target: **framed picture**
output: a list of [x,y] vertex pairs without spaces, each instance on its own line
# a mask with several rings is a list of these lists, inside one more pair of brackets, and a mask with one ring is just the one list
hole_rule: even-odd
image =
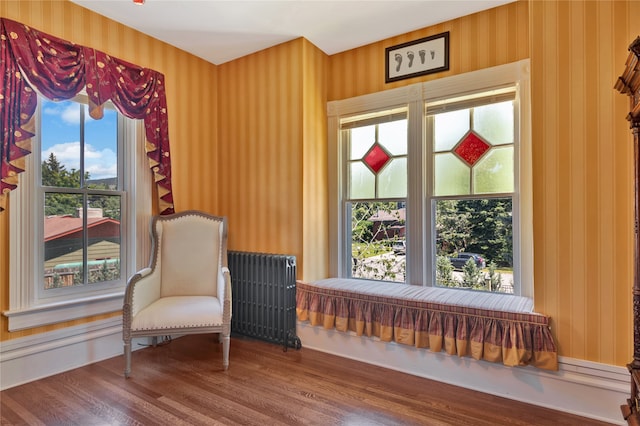
[[447,70],[449,69],[449,31],[439,34],[390,47],[385,48],[385,82],[388,83],[399,80]]

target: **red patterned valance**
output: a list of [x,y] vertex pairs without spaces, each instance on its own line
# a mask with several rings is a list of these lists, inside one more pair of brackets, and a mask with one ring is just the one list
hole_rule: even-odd
[[0,18],[0,126],[2,130],[2,143],[0,147],[0,211],[3,210],[9,192],[17,187],[19,173],[24,171],[24,157],[31,152],[30,140],[33,136],[31,121],[37,105],[37,97],[31,85],[47,98],[57,101],[73,98],[85,87],[90,103],[90,115],[97,119],[102,118],[102,105],[109,100],[127,117],[144,120],[147,141],[146,152],[158,189],[160,214],[174,213],[172,189],[167,108],[163,73],[131,64],[94,49],[78,45],[44,33],[12,20]]

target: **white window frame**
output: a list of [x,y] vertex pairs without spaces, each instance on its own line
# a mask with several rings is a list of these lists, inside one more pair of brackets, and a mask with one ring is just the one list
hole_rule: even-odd
[[350,229],[342,209],[346,176],[343,169],[344,155],[340,141],[340,119],[349,116],[408,106],[408,135],[409,141],[408,164],[407,215],[406,220],[408,232],[406,238],[407,251],[406,282],[413,285],[432,286],[435,281],[435,270],[430,217],[427,213],[431,208],[427,189],[431,183],[431,176],[426,169],[426,162],[431,161],[424,143],[426,130],[425,105],[430,102],[460,97],[497,89],[511,85],[515,87],[516,131],[517,138],[515,152],[514,230],[514,294],[533,298],[533,227],[532,180],[530,68],[529,58],[520,61],[485,69],[338,101],[332,101],[327,103],[328,125],[329,206],[330,247],[329,268],[331,276],[348,278],[350,269],[346,256]]
[[[43,285],[40,281],[43,252],[43,219],[38,198],[40,192],[37,188],[41,171],[40,158],[40,140],[37,134],[32,140],[32,153],[26,157],[25,171],[19,175],[18,188],[10,193],[9,219],[11,224],[9,235],[10,239],[9,310],[2,312],[8,319],[10,332],[121,310],[127,279],[148,262],[150,250],[148,224],[152,214],[151,208],[152,179],[144,147],[144,125],[142,120],[124,119],[124,141],[120,155],[124,160],[121,172],[125,194],[122,201],[121,221],[123,265],[118,281],[75,288],[54,297],[42,297],[40,289]],[[40,106],[35,116],[36,128],[40,130]]]

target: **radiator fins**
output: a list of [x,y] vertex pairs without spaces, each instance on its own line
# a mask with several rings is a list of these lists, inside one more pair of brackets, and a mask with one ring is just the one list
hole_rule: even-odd
[[287,255],[233,251],[228,251],[228,264],[231,276],[232,288],[232,313],[231,330],[232,334],[248,336],[273,343],[282,344],[285,351],[289,347],[299,349],[302,343],[296,334],[296,258],[292,255]]

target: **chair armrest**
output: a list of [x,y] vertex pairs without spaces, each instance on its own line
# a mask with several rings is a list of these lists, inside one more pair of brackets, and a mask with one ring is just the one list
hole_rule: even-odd
[[156,300],[160,297],[160,285],[161,281],[159,272],[148,267],[140,270],[129,279],[125,293],[124,306],[124,310],[129,309],[133,317],[141,310]]
[[231,278],[229,269],[226,266],[221,268],[220,281],[221,285],[218,286],[218,297],[223,307],[223,321],[226,319],[230,321],[232,313],[231,304],[232,299]]

